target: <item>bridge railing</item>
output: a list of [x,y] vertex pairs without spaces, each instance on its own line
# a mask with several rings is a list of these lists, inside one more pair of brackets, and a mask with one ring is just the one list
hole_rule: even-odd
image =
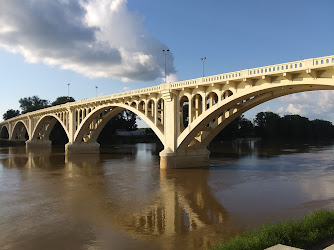
[[83,100],[64,104],[35,111],[9,119],[8,121],[13,121],[21,119],[29,115],[30,116],[38,115],[42,113],[54,112],[58,110],[60,111],[66,108],[78,106],[94,102],[123,98],[139,95],[148,95],[152,93],[159,93],[164,90],[177,89],[201,85],[206,85],[221,81],[222,82],[237,80],[252,77],[257,77],[263,75],[273,75],[285,72],[291,72],[309,69],[314,69],[326,66],[334,66],[334,55],[329,56],[309,59],[261,67],[243,70],[221,74],[181,81],[170,83],[165,83],[150,87],[134,90],[98,97]]
[[279,64],[266,66],[238,71],[221,74],[215,75],[194,79],[183,81],[178,82],[170,83],[170,88],[173,89],[182,88],[190,86],[204,84],[208,84],[213,83],[219,81],[227,81],[238,80],[251,77],[255,77],[265,75],[272,75],[285,72],[291,72],[321,67],[325,65],[329,66],[334,65],[334,56],[328,56],[326,57],[315,58],[297,61]]

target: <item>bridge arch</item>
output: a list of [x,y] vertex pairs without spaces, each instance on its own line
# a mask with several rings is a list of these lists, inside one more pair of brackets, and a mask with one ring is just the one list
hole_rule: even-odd
[[164,115],[165,107],[165,102],[163,98],[159,98],[157,101],[157,124],[158,122],[157,126],[163,128],[164,124],[165,114]]
[[241,92],[220,101],[215,105],[206,110],[196,119],[192,122],[190,130],[183,131],[179,136],[177,144],[178,150],[190,150],[205,149],[218,133],[236,118],[248,110],[258,105],[268,101],[282,96],[301,92],[319,90],[334,90],[333,81],[330,79],[326,79],[318,80],[315,79],[304,82],[305,83],[292,82],[288,84],[275,86],[269,85],[261,86],[261,85],[253,87],[251,92]]
[[28,127],[25,120],[22,120],[15,122],[13,128],[12,133],[10,136],[10,138],[11,140],[26,141],[26,134],[28,135],[28,139],[32,137],[31,136],[29,132]]
[[[125,110],[128,110],[134,113],[150,126],[153,131],[164,145],[164,138],[163,131],[159,127],[155,125],[153,120],[148,117],[142,112],[139,110],[126,104],[118,104],[116,105],[104,105],[98,108],[93,110],[81,123],[76,132],[74,136],[74,143],[95,143],[99,135],[104,127],[110,119],[119,113]],[[151,99],[152,102],[155,103],[153,99]]]
[[138,110],[144,114],[145,114],[146,106],[146,100],[143,100],[139,102],[138,106]]
[[156,108],[155,106],[156,100],[152,98],[148,100],[147,105],[147,115],[150,120],[153,121],[155,112],[155,108]]
[[0,130],[0,138],[3,139],[9,139],[9,130],[7,126],[8,125],[3,125]]
[[[57,122],[59,122],[64,130],[68,139],[70,138],[69,133],[67,128],[63,122],[57,115],[52,114],[49,114],[42,116],[38,121],[36,126],[33,132],[30,140],[43,141],[49,141],[49,137],[52,130]],[[86,112],[84,111],[79,111],[82,112]]]
[[189,123],[189,118],[191,114],[189,112],[189,108],[190,104],[191,96],[190,94],[182,94],[184,95],[180,96],[178,106],[179,104],[179,116],[180,124],[179,131],[181,132],[185,130]]
[[214,91],[210,92],[206,95],[206,107],[207,109],[218,103],[219,98],[218,97],[219,95]]

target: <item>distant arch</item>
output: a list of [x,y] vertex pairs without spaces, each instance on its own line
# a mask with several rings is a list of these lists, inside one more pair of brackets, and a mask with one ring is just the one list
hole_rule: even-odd
[[24,121],[18,121],[14,124],[12,134],[9,139],[21,141],[25,141],[30,138],[30,136],[28,128]]
[[[148,117],[141,111],[135,108],[125,104],[118,104],[116,105],[105,105],[100,107],[89,114],[82,122],[78,128],[74,136],[74,143],[91,142],[96,142],[97,139],[103,128],[112,117],[125,110],[129,110],[141,118],[153,131],[157,136],[164,146],[164,138],[163,131],[159,129],[159,127],[155,125],[153,120]],[[97,118],[99,118],[99,122],[98,123]]]
[[31,140],[45,140],[43,139],[49,140],[49,137],[52,130],[56,123],[59,122],[63,128],[65,132],[68,139],[70,138],[68,130],[65,125],[62,121],[57,115],[50,114],[42,116],[39,120],[38,119],[37,125],[33,131],[32,135]]
[[9,139],[9,131],[6,125],[4,125],[1,127],[0,134],[0,138],[3,139]]

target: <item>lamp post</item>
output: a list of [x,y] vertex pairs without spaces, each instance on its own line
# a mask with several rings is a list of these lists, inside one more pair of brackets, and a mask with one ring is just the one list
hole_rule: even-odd
[[96,96],[97,98],[97,94],[98,86],[95,86],[96,90]]
[[204,76],[204,66],[206,59],[206,57],[202,57],[204,58],[201,58],[202,64],[203,62],[203,68],[202,70],[203,74],[203,78]]
[[165,84],[167,82],[166,79],[166,58],[170,51],[168,48],[167,50],[163,49],[162,51],[165,57]]
[[68,85],[68,94],[67,99],[69,99],[69,91],[70,83],[66,84]]

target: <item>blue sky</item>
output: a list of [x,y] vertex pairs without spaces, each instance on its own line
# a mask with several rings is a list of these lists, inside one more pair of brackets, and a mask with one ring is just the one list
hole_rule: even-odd
[[[1,77],[0,108],[1,115],[10,108],[19,109],[18,99],[36,94],[41,98],[53,101],[59,96],[66,96],[70,82],[70,95],[77,100],[94,97],[98,85],[98,95],[103,95],[156,85],[163,82],[164,59],[161,48],[169,48],[173,54],[168,55],[167,71],[174,73],[169,76],[169,81],[190,79],[200,77],[202,73],[201,57],[207,57],[204,74],[211,75],[255,67],[330,55],[334,55],[334,1],[325,0],[313,1],[309,0],[251,1],[207,1],[187,0],[181,1],[139,0],[56,0],[52,1],[36,0],[1,0],[0,5],[0,73]],[[278,111],[281,115],[295,113],[312,118],[327,119],[334,122],[334,95],[332,91],[303,93],[285,97],[265,103],[246,113],[246,117],[253,118],[256,113],[262,111]]]

